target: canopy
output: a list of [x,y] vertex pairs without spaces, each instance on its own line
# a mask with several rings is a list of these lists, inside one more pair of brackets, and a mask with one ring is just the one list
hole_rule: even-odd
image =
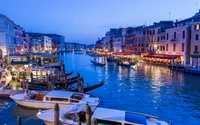
[[149,54],[143,57],[155,58],[168,59],[173,59],[180,58],[181,55],[173,55],[159,54]]

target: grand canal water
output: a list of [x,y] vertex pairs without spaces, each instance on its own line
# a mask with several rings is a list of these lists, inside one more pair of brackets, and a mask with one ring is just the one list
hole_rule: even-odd
[[[74,71],[75,75],[78,71],[84,78],[86,83],[91,84],[97,83],[104,79],[105,83],[102,87],[89,92],[87,92],[93,96],[99,97],[101,100],[100,106],[105,107],[138,112],[145,113],[158,116],[159,118],[168,122],[169,122],[171,119],[174,125],[200,125],[200,76],[185,74],[181,72],[175,72],[170,71],[167,67],[158,66],[147,64],[138,63],[133,70],[132,68],[123,67],[119,66],[114,63],[107,63],[106,67],[104,68],[92,65],[90,61],[94,58],[83,54],[73,54],[69,53],[62,56],[65,62],[67,72]],[[16,120],[18,115],[22,116],[24,124],[33,125],[37,124],[41,125],[45,124],[41,120],[37,119],[35,115],[38,110],[32,110],[21,107],[15,104],[16,103],[9,99],[0,99],[0,124],[12,125],[16,125]],[[104,58],[99,58],[99,61],[104,61]]]

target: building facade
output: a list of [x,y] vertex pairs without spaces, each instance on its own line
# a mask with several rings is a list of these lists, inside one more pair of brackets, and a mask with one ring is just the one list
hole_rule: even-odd
[[0,14],[0,58],[4,58],[3,57],[12,53],[15,53],[16,44],[15,37],[15,28],[16,24],[7,17],[3,15]]
[[200,21],[196,21],[198,22],[193,22],[191,28],[192,33],[191,36],[191,43],[190,58],[190,64],[194,67],[198,67],[199,69],[200,65]]

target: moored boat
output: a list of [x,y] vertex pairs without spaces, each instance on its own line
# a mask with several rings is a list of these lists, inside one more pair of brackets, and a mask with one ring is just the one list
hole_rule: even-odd
[[101,63],[94,61],[91,60],[91,62],[95,65],[101,66],[105,66],[105,63]]
[[115,57],[113,56],[109,56],[108,58],[107,56],[107,61],[110,62],[114,61]]
[[[112,109],[104,108],[97,107],[92,115],[92,119],[95,119],[99,125],[105,124],[108,125],[171,125],[167,123],[167,122],[159,120],[158,119],[156,116],[152,116],[150,115],[133,112],[127,112],[125,111]],[[76,125],[80,120],[82,125],[86,125],[85,117],[85,113],[83,109],[84,109],[84,105],[74,105],[64,109],[60,110],[60,119],[59,117],[61,125]],[[37,117],[40,119],[41,119],[48,125],[54,125],[54,110],[47,110],[45,111],[40,111],[37,113]]]
[[99,98],[88,97],[90,96],[90,95],[82,93],[66,91],[54,90],[52,90],[46,94],[42,94],[37,92],[36,91],[28,94],[21,94],[11,95],[10,98],[14,100],[16,103],[20,105],[28,108],[43,109],[50,109],[54,108],[55,104],[58,103],[61,109],[62,108],[66,108],[71,105],[78,104],[84,104],[84,103],[88,104],[91,108],[93,111],[99,103]]

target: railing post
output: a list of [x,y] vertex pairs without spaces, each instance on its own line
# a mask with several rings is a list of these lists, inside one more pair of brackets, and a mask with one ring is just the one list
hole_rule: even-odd
[[90,106],[87,104],[86,107],[86,125],[91,125],[91,116],[92,114]]
[[23,72],[23,90],[25,90],[25,81],[26,77],[25,76],[25,72]]
[[81,125],[81,124],[80,120],[77,124],[77,125]]
[[54,109],[54,125],[59,125],[59,106],[56,102]]
[[92,123],[91,125],[98,125],[98,124],[95,118],[94,120],[93,118]]
[[17,119],[17,124],[20,125],[22,125],[21,117],[19,115]]

